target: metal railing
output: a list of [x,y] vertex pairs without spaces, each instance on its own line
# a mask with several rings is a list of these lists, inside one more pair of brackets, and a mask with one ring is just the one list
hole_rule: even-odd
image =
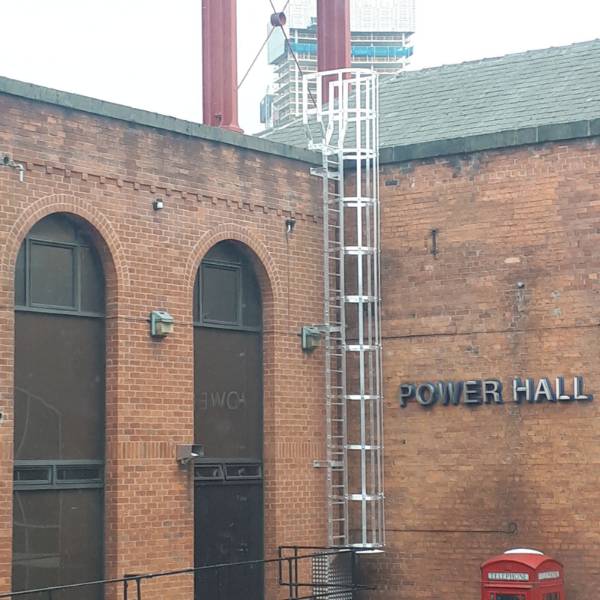
[[[110,597],[125,600],[143,600],[144,592],[153,593],[150,581],[192,575],[197,581],[204,576],[216,583],[210,595],[210,600],[245,600],[250,596],[264,599],[272,596],[278,600],[352,600],[354,591],[373,588],[358,584],[356,580],[356,554],[353,548],[338,549],[300,546],[281,546],[278,550],[278,557],[272,559],[227,563],[142,574],[130,574],[117,578],[18,591],[0,593],[0,599],[41,600],[74,600],[90,596],[103,597],[106,590],[111,586],[113,591]],[[239,579],[244,574],[260,574],[264,577],[265,591],[255,596],[244,588],[238,596],[227,583]],[[209,597],[202,594],[203,599]]]

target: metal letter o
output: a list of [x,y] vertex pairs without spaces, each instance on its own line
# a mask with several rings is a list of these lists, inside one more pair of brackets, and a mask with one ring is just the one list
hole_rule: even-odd
[[[423,406],[430,406],[434,404],[437,400],[437,396],[435,393],[435,386],[431,383],[426,382],[418,385],[416,391],[416,398],[419,403]],[[422,394],[426,389],[429,393],[427,398]]]

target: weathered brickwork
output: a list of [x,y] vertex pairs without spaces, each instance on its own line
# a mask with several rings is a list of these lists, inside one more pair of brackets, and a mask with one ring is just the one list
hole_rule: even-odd
[[[568,600],[587,600],[600,589],[600,516],[598,471],[600,464],[600,356],[598,334],[600,315],[600,149],[597,139],[526,147],[383,166],[381,179],[384,370],[386,400],[385,443],[387,550],[384,558],[371,557],[364,567],[380,590],[369,598],[392,599],[479,598],[479,566],[484,560],[511,547],[536,547],[565,563]],[[509,386],[513,377],[553,377],[583,375],[586,391],[598,395],[592,402],[517,404],[507,401],[501,405],[423,407],[412,401],[402,410],[396,397],[400,383],[497,378]],[[437,254],[433,255],[432,230],[437,229]]]
[[[312,460],[324,456],[324,421],[322,403],[322,355],[303,355],[297,335],[301,325],[321,321],[321,240],[319,183],[309,176],[309,164],[237,147],[88,114],[7,95],[0,95],[0,149],[26,165],[25,183],[10,169],[0,169],[0,409],[4,415],[0,430],[0,591],[10,590],[12,517],[12,449],[14,266],[20,243],[34,223],[51,212],[76,214],[95,228],[107,278],[107,369],[105,535],[106,577],[192,566],[193,562],[193,483],[188,470],[176,465],[175,444],[193,440],[193,376],[192,293],[195,274],[204,254],[220,240],[231,239],[244,243],[253,255],[262,288],[264,312],[264,384],[265,554],[272,557],[278,544],[325,544],[324,470],[313,469]],[[149,583],[143,597],[189,599],[193,581],[189,576]],[[176,318],[175,334],[156,342],[149,335],[148,312],[164,307]],[[298,221],[292,235],[285,236],[285,219],[293,217]],[[166,208],[155,212],[151,204],[159,196]]]
[[[600,285],[600,149],[596,139],[530,146],[383,166],[381,180],[387,546],[385,554],[361,558],[362,569],[377,591],[368,593],[369,600],[479,599],[479,563],[494,554],[516,546],[536,547],[565,563],[568,600],[588,600],[600,586],[600,509],[598,505],[600,365],[597,337]],[[26,165],[25,184],[10,169],[0,169],[0,511],[0,591],[10,589],[12,517],[12,432],[15,258],[22,239],[36,221],[56,211],[78,215],[94,227],[107,281],[107,366],[105,536],[106,576],[191,566],[193,559],[193,486],[189,472],[175,463],[175,444],[191,441],[193,426],[192,288],[197,267],[212,245],[227,238],[240,241],[252,252],[261,284],[264,308],[264,378],[265,550],[270,557],[279,544],[325,544],[325,473],[311,464],[324,455],[323,353],[301,354],[297,333],[302,325],[322,321],[322,243],[320,217],[320,182],[309,176],[309,163],[0,94],[0,149]],[[401,410],[397,394],[400,383],[499,378],[505,386],[505,404],[420,407],[414,400]],[[510,402],[512,378],[559,377],[584,376],[585,391],[599,396],[591,402],[516,404]],[[190,577],[150,583],[144,597],[190,599],[192,586]],[[149,337],[148,312],[165,307],[176,317],[176,333],[158,343]],[[285,235],[285,220],[296,218],[294,234]],[[151,209],[157,196],[166,202],[162,212]]]

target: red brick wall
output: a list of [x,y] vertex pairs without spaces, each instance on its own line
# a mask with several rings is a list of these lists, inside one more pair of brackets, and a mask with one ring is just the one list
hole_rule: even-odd
[[[511,547],[535,547],[565,563],[568,600],[588,600],[600,590],[600,477],[600,331],[600,150],[596,141],[560,143],[475,154],[463,157],[384,166],[381,177],[384,368],[386,401],[385,454],[387,529],[388,548],[384,557],[372,557],[362,563],[380,590],[369,598],[407,600],[444,598],[479,599],[479,563]],[[589,403],[517,404],[423,408],[413,403],[400,410],[396,392],[400,383],[497,377],[509,384],[513,377],[552,377],[584,375],[586,388],[597,396]],[[438,228],[438,256],[432,256],[430,231]]]
[[[265,507],[265,554],[272,557],[279,543],[324,544],[325,538],[324,472],[312,467],[312,459],[324,457],[324,420],[322,404],[322,355],[303,355],[297,334],[301,325],[321,322],[321,227],[317,221],[320,202],[319,183],[309,176],[309,164],[7,96],[0,96],[0,149],[27,165],[25,184],[19,183],[16,172],[0,168],[0,409],[6,417],[0,424],[0,591],[10,590],[12,511],[12,462],[13,278],[16,254],[23,238],[35,222],[53,211],[77,214],[96,228],[108,278],[107,395],[106,577],[192,566],[193,562],[193,487],[188,472],[175,463],[175,443],[191,442],[193,425],[192,291],[195,273],[204,254],[221,239],[241,240],[255,255],[264,297]],[[168,598],[190,598],[191,577],[148,583],[145,597]],[[148,313],[154,308],[166,308],[176,319],[175,334],[156,342],[149,337]],[[284,220],[293,215],[297,221],[295,232],[286,239]],[[165,210],[154,212],[151,202],[157,197],[165,199]]]
[[[360,559],[377,590],[371,599],[478,598],[480,562],[515,545],[537,547],[565,563],[569,600],[587,600],[599,587],[600,512],[598,494],[600,372],[597,333],[599,320],[600,154],[594,142],[570,142],[383,167],[382,177],[382,233],[384,368],[386,403],[386,483],[388,546],[385,555]],[[45,215],[57,211],[78,214],[96,228],[108,282],[107,406],[106,576],[190,566],[193,560],[192,486],[187,473],[174,463],[174,444],[192,439],[192,286],[197,265],[213,243],[230,238],[243,242],[255,253],[265,301],[265,547],[269,556],[280,543],[325,543],[324,471],[312,468],[312,459],[324,457],[322,354],[302,355],[297,334],[301,324],[321,322],[321,227],[318,221],[320,190],[305,163],[0,95],[0,148],[28,166],[24,185],[12,170],[0,169],[0,408],[5,416],[0,429],[0,591],[11,589],[13,274],[17,248],[31,226]],[[512,377],[570,377],[581,374],[598,399],[590,403],[421,408],[414,403],[401,410],[396,397],[399,383],[498,377],[508,384]],[[176,318],[176,333],[160,343],[149,339],[148,312],[165,306]],[[148,586],[149,597],[188,597],[192,580],[184,577]],[[284,221],[293,214],[299,223],[286,241]],[[438,229],[438,256],[431,255],[431,230]],[[165,198],[165,210],[154,213],[151,204],[155,197]]]

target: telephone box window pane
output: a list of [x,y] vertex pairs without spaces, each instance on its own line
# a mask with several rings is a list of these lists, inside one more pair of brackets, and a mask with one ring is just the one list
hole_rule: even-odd
[[26,292],[25,285],[26,277],[25,254],[25,244],[22,244],[18,254],[15,271],[15,304],[18,306],[25,306],[26,302]]
[[85,312],[99,313],[100,314],[104,312],[105,299],[104,298],[104,278],[100,261],[95,251],[91,248],[83,246],[80,249],[81,265],[80,263],[81,283],[81,310]]
[[240,271],[237,267],[203,264],[202,269],[202,321],[210,323],[235,325],[239,324],[240,294]]
[[69,308],[75,308],[75,283],[74,279],[75,269],[75,257],[73,248],[31,242],[30,249],[30,270],[31,304],[36,305]]
[[[13,582],[13,591],[92,581],[102,579],[102,491],[93,489],[45,491],[18,491],[14,493]],[[58,600],[100,600],[101,589],[94,587],[52,594]]]

